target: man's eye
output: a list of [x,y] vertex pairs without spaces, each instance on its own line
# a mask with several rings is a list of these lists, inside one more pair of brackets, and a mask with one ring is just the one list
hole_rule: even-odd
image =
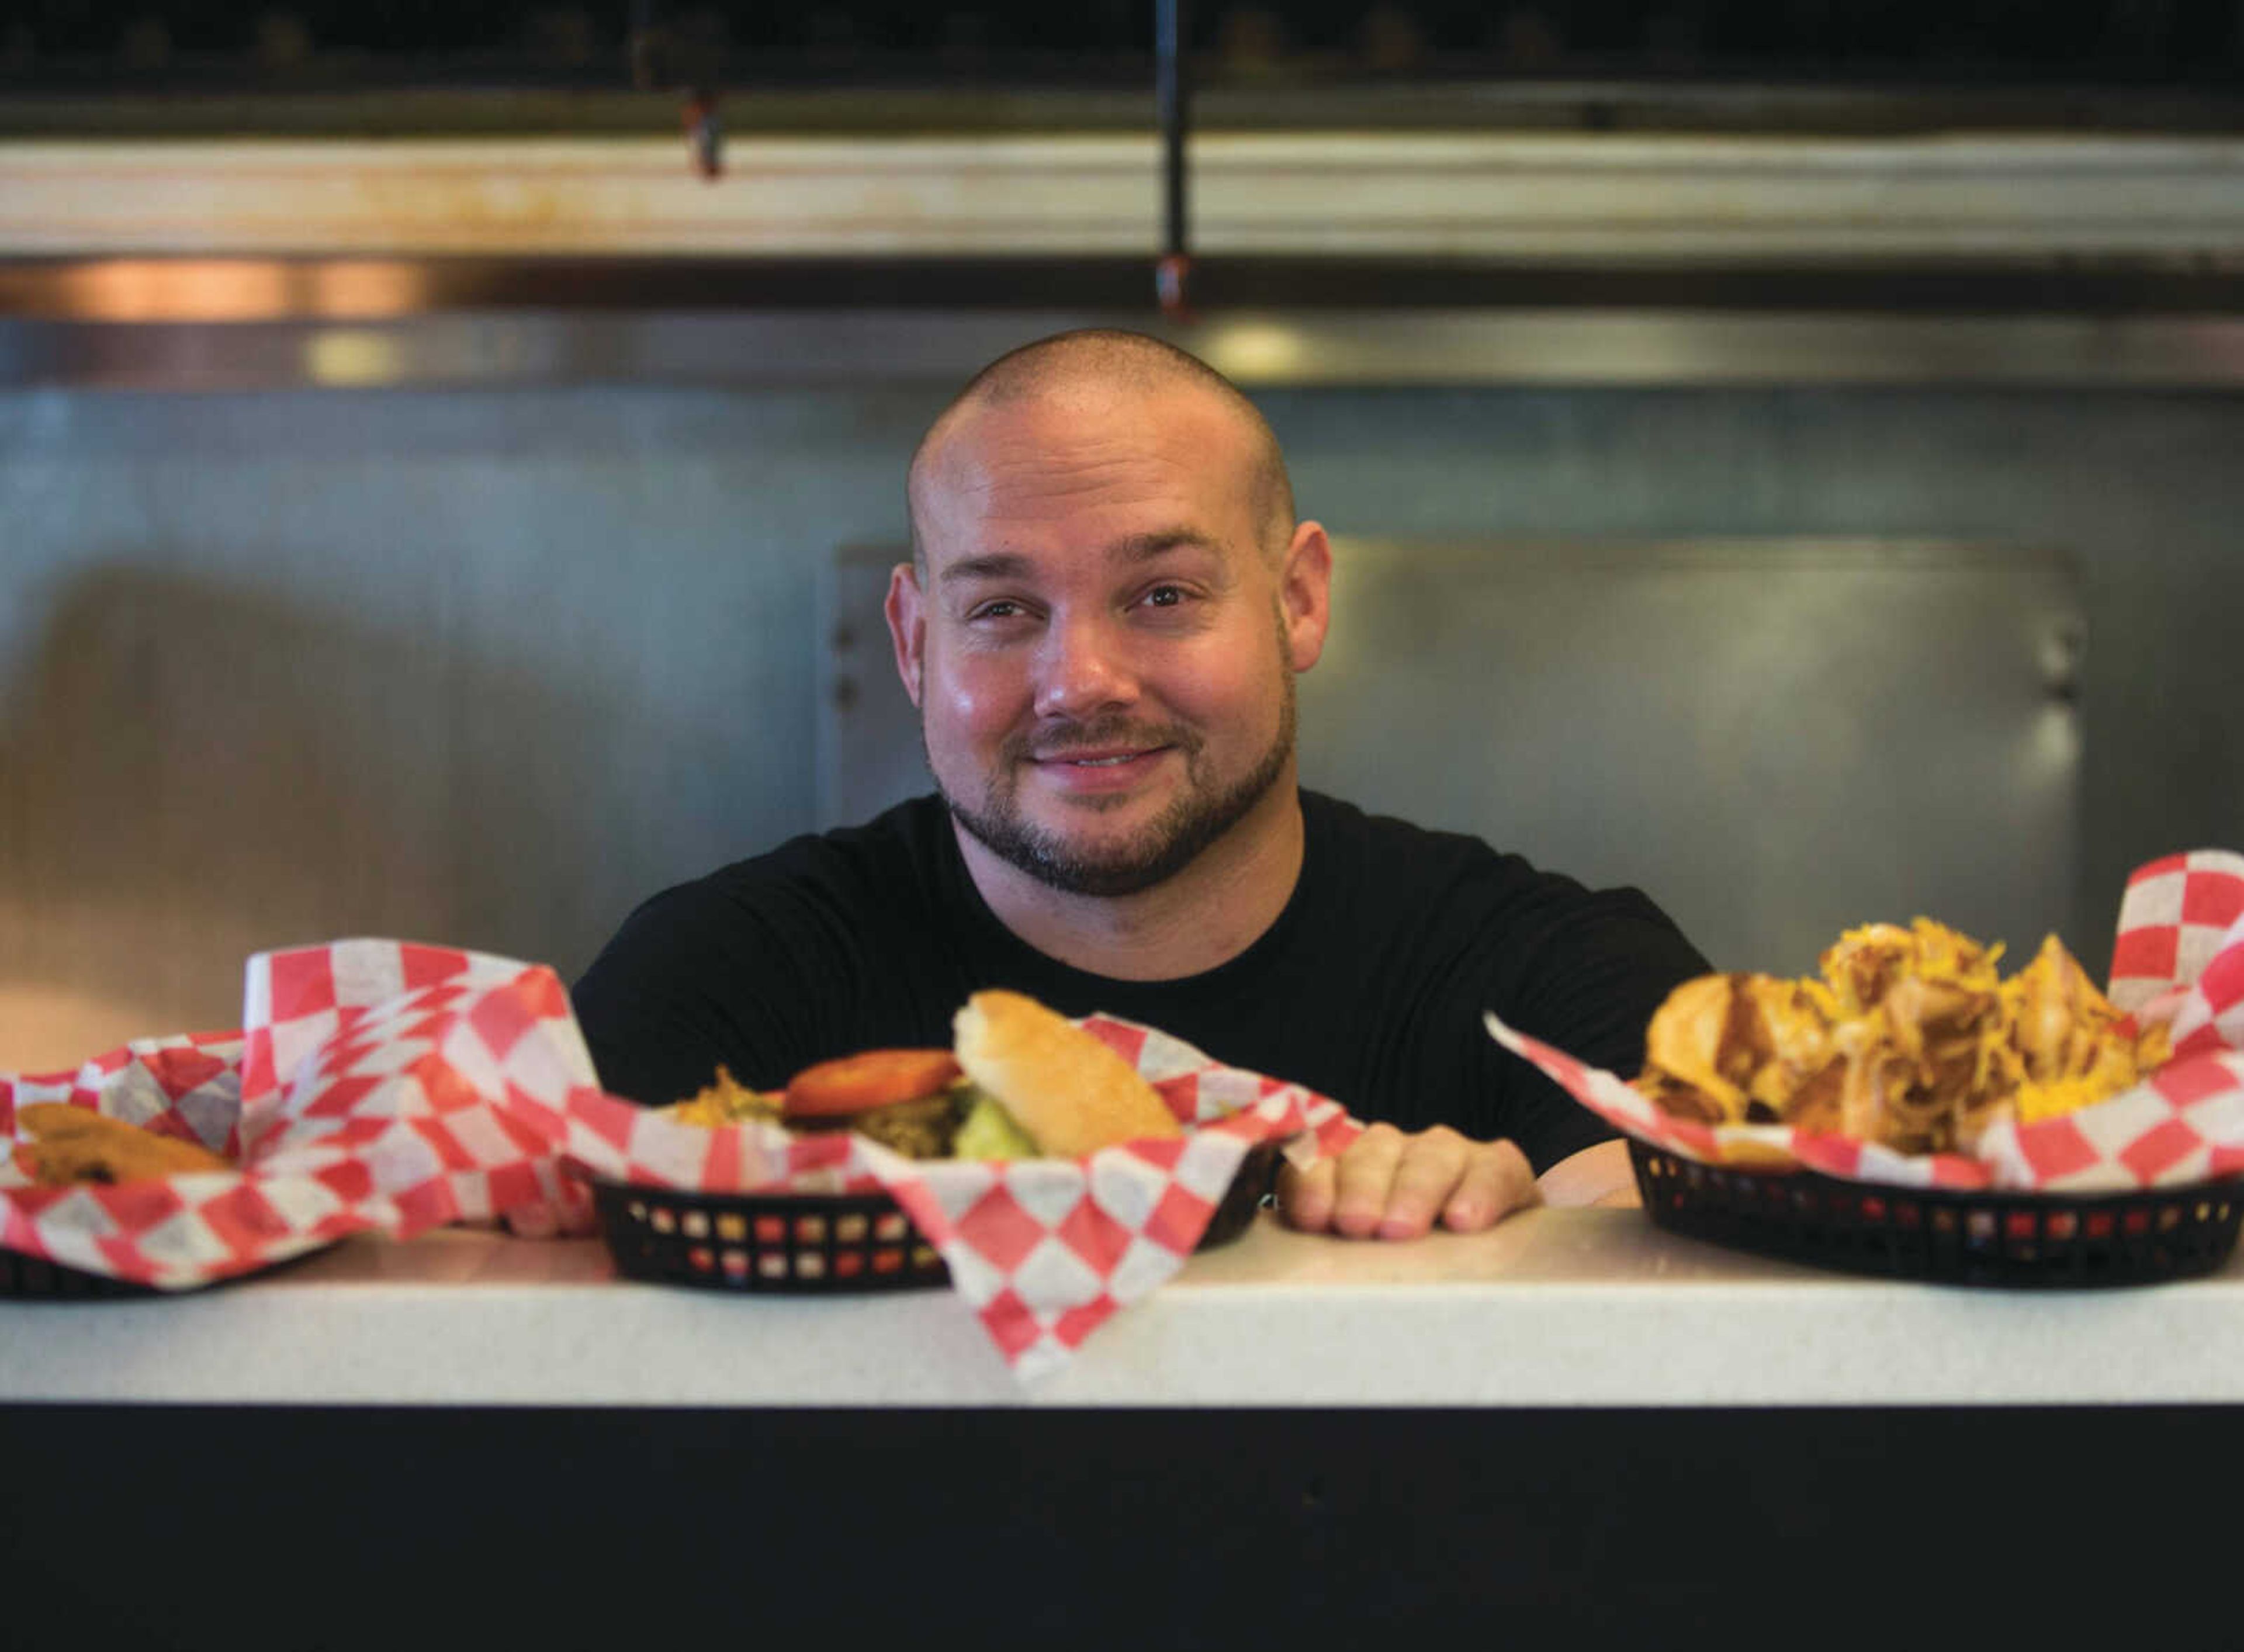
[[1012,601],[1000,599],[983,604],[970,611],[968,618],[971,620],[1000,619],[1010,619],[1017,616],[1021,611],[1019,605]]
[[1186,592],[1179,587],[1173,586],[1161,586],[1154,588],[1147,593],[1145,600],[1151,606],[1158,607],[1173,607],[1181,605],[1186,599]]

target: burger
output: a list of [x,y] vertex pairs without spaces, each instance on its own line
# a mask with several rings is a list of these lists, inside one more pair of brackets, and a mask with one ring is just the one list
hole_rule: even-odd
[[799,1132],[854,1130],[910,1159],[1005,1159],[1080,1156],[1122,1141],[1180,1135],[1182,1127],[1152,1087],[1110,1046],[1031,997],[1002,989],[976,992],[953,1019],[954,1048],[883,1048],[839,1057],[804,1068],[776,1093],[746,1091],[720,1069],[720,1083],[671,1109],[682,1121],[713,1125],[763,1117]]
[[950,1050],[891,1048],[861,1053],[819,1063],[796,1074],[785,1087],[779,1110],[780,1122],[803,1133],[851,1129],[909,1158],[934,1159],[952,1156],[953,1143],[972,1105],[961,1066]]

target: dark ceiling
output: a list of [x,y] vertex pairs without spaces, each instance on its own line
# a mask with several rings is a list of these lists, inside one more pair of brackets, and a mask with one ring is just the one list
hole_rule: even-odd
[[[882,0],[731,5],[435,0],[281,0],[265,7],[186,0],[17,0],[0,25],[0,86],[19,92],[462,85],[606,87],[713,82],[730,86],[968,83],[1001,86],[1135,84],[1151,72],[1153,0],[975,0],[950,6]],[[1187,4],[1185,28],[1196,79],[1207,85],[1542,78],[2012,85],[2079,85],[2234,90],[2244,84],[2244,6],[2236,0],[1538,0],[1530,3],[1461,3],[1457,0],[1322,0],[1232,3]]]

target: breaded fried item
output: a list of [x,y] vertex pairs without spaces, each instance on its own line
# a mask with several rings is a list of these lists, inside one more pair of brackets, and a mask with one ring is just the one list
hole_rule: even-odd
[[1655,1014],[1646,1039],[1649,1063],[1666,1082],[1666,1098],[1682,1103],[1688,1114],[1712,1122],[1775,1121],[1799,1092],[1821,1078],[1835,1061],[1828,995],[1815,983],[1789,981],[1763,975],[1735,973],[1697,978],[1679,985]]
[[2083,1107],[2128,1087],[2165,1059],[2168,1046],[2163,1028],[2137,1033],[2052,935],[2032,963],[2007,982],[1997,972],[2002,951],[1921,917],[1909,928],[1876,923],[1848,931],[1820,958],[1822,978],[1791,981],[1758,975],[1705,976],[1678,985],[1647,1027],[1646,1066],[1636,1087],[1668,1112],[1711,1123],[1774,1121],[1847,1135],[1905,1152],[1974,1151],[1984,1132],[2003,1120],[2033,1121]]
[[1819,966],[1842,1016],[1853,1017],[1876,1010],[1896,987],[1911,979],[1951,985],[1964,990],[1992,992],[1999,983],[1996,967],[2004,950],[1999,944],[1991,949],[1944,925],[1920,917],[1908,929],[1888,924],[1871,924],[1847,931],[1820,957]]
[[30,1138],[17,1144],[14,1156],[18,1167],[43,1185],[61,1186],[81,1182],[112,1183],[193,1172],[227,1171],[233,1168],[226,1160],[199,1144],[161,1134],[81,1107],[58,1102],[30,1103],[17,1110],[17,1125]]
[[2160,1024],[2132,1034],[2124,1016],[2097,988],[2055,936],[2050,936],[2033,961],[2002,987],[2010,1027],[2009,1050],[2018,1069],[2014,1104],[2021,1122],[2061,1114],[2130,1086],[2163,1062],[2171,1052],[2169,1029]]

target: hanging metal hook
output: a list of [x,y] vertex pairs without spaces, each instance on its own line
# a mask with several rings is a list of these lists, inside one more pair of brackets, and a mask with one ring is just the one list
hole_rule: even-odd
[[714,92],[697,89],[689,92],[683,111],[683,120],[693,165],[703,179],[714,179],[723,169],[723,132]]
[[1188,90],[1183,52],[1185,0],[1156,0],[1156,95],[1165,162],[1165,248],[1155,267],[1155,293],[1165,317],[1178,323],[1190,319],[1192,259],[1189,254],[1186,149],[1188,124]]
[[716,179],[723,170],[723,128],[718,108],[723,54],[721,34],[711,38],[706,27],[679,31],[661,19],[656,0],[632,0],[626,46],[626,66],[633,89],[647,92],[684,83],[686,90],[680,118],[693,168],[706,179]]

